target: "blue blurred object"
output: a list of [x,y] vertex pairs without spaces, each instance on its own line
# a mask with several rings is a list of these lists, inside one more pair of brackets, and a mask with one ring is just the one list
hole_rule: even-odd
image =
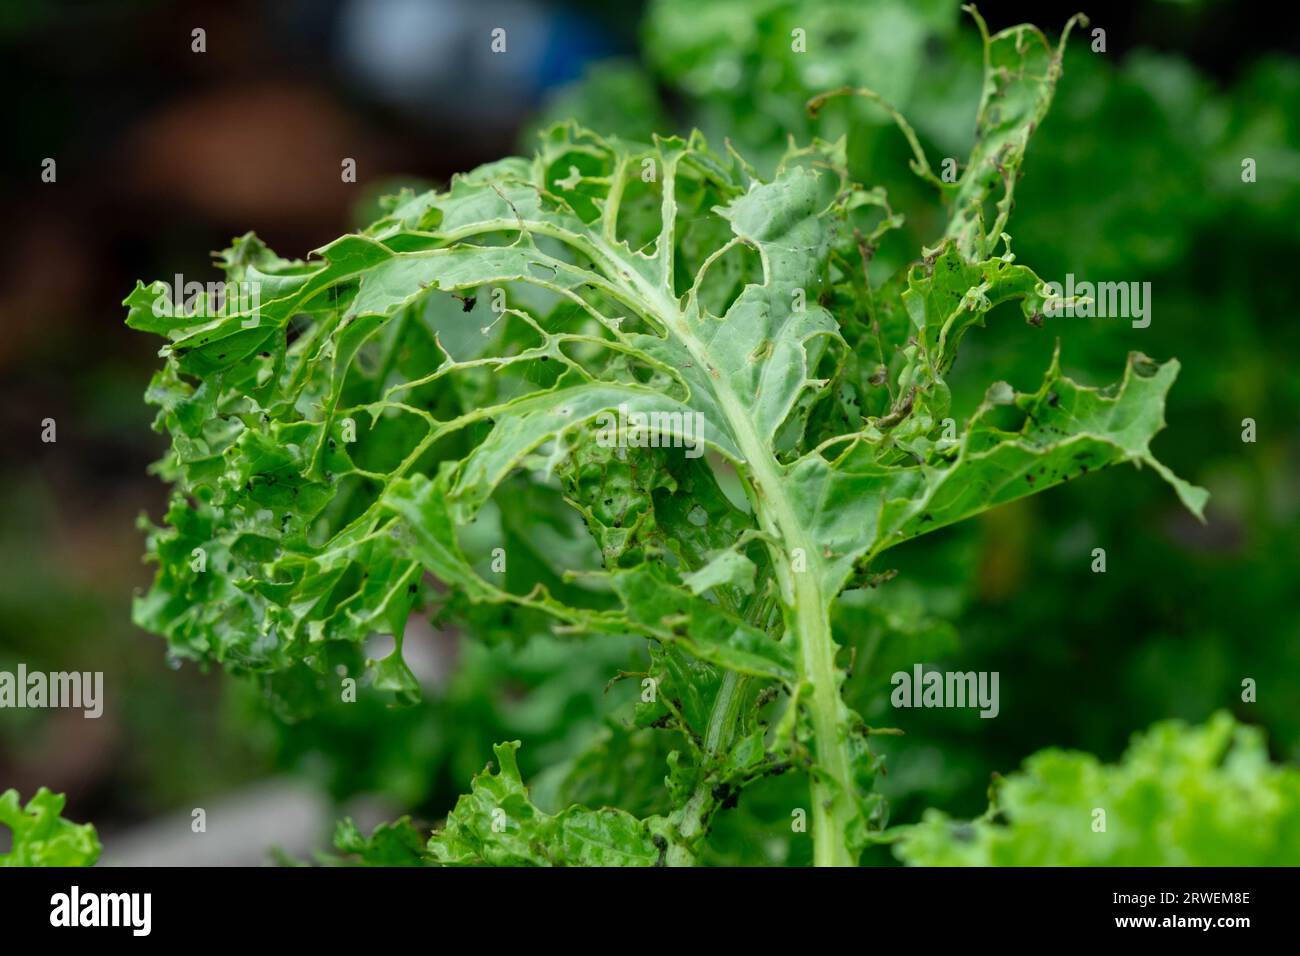
[[513,126],[529,113],[549,90],[579,77],[586,64],[617,52],[617,44],[597,23],[574,12],[524,0],[479,0],[473,4],[448,0],[346,0],[339,10],[337,53],[345,69],[373,95],[433,125],[499,129]]

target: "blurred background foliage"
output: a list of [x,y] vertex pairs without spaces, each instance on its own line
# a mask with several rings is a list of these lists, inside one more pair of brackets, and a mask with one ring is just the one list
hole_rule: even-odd
[[[154,364],[153,343],[124,329],[120,301],[140,276],[214,276],[202,253],[251,228],[284,255],[299,255],[372,218],[378,196],[403,184],[429,183],[530,145],[537,130],[567,117],[633,139],[699,128],[768,170],[793,138],[847,136],[853,175],[884,187],[909,223],[885,242],[872,267],[881,277],[903,266],[939,231],[934,191],[907,171],[908,147],[883,111],[860,99],[834,100],[813,120],[803,108],[810,96],[843,85],[875,88],[913,123],[933,165],[968,154],[979,93],[979,36],[972,22],[947,0],[653,0],[640,17],[599,4],[332,0],[326,3],[34,3],[0,17],[18,139],[5,151],[0,296],[0,411],[11,438],[0,474],[0,668],[104,670],[109,702],[99,722],[56,711],[0,713],[0,789],[67,791],[69,817],[96,821],[110,853],[113,831],[280,772],[312,779],[335,801],[378,797],[385,813],[439,820],[501,739],[522,738],[521,767],[541,806],[571,799],[651,811],[662,798],[663,737],[629,729],[630,682],[605,688],[637,655],[620,642],[567,644],[540,635],[486,647],[424,621],[405,647],[425,691],[424,703],[395,710],[369,691],[293,724],[279,720],[253,686],[166,664],[162,644],[129,626],[129,595],[149,579],[134,516],[161,513],[166,492],[145,470],[163,449],[140,397]],[[1118,759],[1133,733],[1167,717],[1202,722],[1219,709],[1266,730],[1273,759],[1300,760],[1300,548],[1300,485],[1295,264],[1300,251],[1300,38],[1293,26],[1240,4],[1151,2],[1083,6],[1107,38],[1103,54],[1085,29],[1071,39],[1054,107],[1031,143],[1010,226],[1013,252],[1045,278],[1152,283],[1152,325],[1138,330],[1122,319],[1058,318],[1034,329],[1008,310],[966,341],[953,380],[957,413],[969,414],[990,379],[1034,386],[1059,337],[1065,371],[1089,385],[1116,378],[1130,349],[1183,362],[1155,451],[1177,472],[1212,491],[1206,525],[1187,517],[1154,474],[1110,471],[1022,501],[897,551],[897,579],[841,602],[836,631],[855,656],[849,694],[870,725],[906,731],[880,741],[894,821],[914,822],[928,806],[962,818],[984,811],[989,781],[1049,744]],[[715,825],[714,861],[803,863],[808,847],[783,835],[797,781],[777,778],[751,788]],[[889,674],[917,663],[1001,673],[1001,715],[889,707]],[[1075,7],[1050,2],[980,4],[993,30],[1029,19],[1055,36]],[[482,39],[497,22],[510,27],[511,56],[491,58]],[[342,156],[358,159],[359,185],[338,181]],[[58,157],[58,184],[39,183],[43,157]],[[207,29],[207,54],[190,53],[192,27]],[[39,442],[44,417],[57,419],[58,443]],[[807,30],[808,53],[791,52],[793,28]],[[1257,702],[1241,702],[1242,679],[1258,682]],[[1107,550],[1106,574],[1090,571],[1095,547]],[[1242,159],[1257,161],[1257,182],[1242,182]],[[1242,443],[1242,419],[1257,422],[1257,442]]]

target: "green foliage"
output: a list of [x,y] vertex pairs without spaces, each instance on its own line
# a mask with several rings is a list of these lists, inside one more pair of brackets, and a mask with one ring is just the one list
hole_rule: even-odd
[[424,693],[418,704],[394,708],[388,693],[369,686],[358,687],[356,701],[324,700],[308,716],[292,721],[266,720],[262,698],[255,686],[239,683],[239,723],[261,728],[278,764],[315,778],[339,802],[358,793],[383,793],[402,808],[438,807],[439,814],[451,805],[497,741],[524,737],[529,742],[520,764],[527,777],[549,768],[554,779],[561,764],[602,729],[602,717],[628,697],[624,688],[605,691],[609,675],[637,667],[643,650],[635,641],[611,639],[585,647],[578,657],[570,640],[538,633],[522,642],[446,641],[457,653],[455,665],[442,683]]
[[668,840],[653,831],[663,825],[657,817],[641,821],[625,811],[614,809],[589,810],[573,805],[553,816],[540,811],[531,801],[519,775],[515,754],[520,745],[514,741],[493,747],[501,769],[493,774],[490,768],[474,778],[471,793],[462,797],[440,830],[430,839],[428,849],[432,862],[445,865],[546,865],[647,866],[663,860]]
[[16,790],[10,789],[0,795],[0,825],[7,827],[11,835],[11,846],[8,852],[0,855],[0,866],[89,866],[95,863],[101,853],[101,846],[93,824],[73,824],[61,817],[66,800],[63,794],[55,794],[42,786],[24,808]]
[[1178,721],[1161,722],[1137,737],[1118,764],[1104,764],[1089,754],[1051,749],[1030,756],[1020,771],[994,782],[988,813],[973,822],[956,822],[937,810],[928,811],[920,824],[902,829],[895,851],[901,860],[913,865],[1018,866],[1066,865],[1083,866],[1292,866],[1300,856],[1300,770],[1270,764],[1263,734],[1220,712],[1204,726],[1190,727]]
[[[510,743],[496,748],[500,772],[480,774],[427,848],[429,861],[448,864],[687,863],[709,853],[706,837],[718,813],[791,770],[803,781],[818,864],[853,864],[886,823],[870,729],[845,697],[838,599],[886,580],[875,560],[901,543],[1115,463],[1152,467],[1199,517],[1207,493],[1179,479],[1150,452],[1178,366],[1131,353],[1121,380],[1103,389],[1082,386],[1062,372],[1058,355],[1030,392],[995,381],[957,431],[948,377],[965,334],[1015,302],[1031,337],[1049,303],[1041,280],[1012,255],[1006,230],[1028,139],[1047,111],[1060,73],[1061,51],[1030,26],[990,35],[976,16],[984,40],[984,78],[971,157],[956,183],[935,177],[911,127],[891,108],[918,174],[940,191],[949,211],[905,270],[874,276],[874,252],[903,222],[882,189],[854,181],[844,138],[789,147],[765,176],[732,150],[713,151],[700,133],[636,143],[565,123],[548,129],[532,159],[509,158],[455,178],[447,191],[398,195],[378,221],[298,262],[279,258],[249,234],[221,256],[227,281],[260,289],[258,307],[218,311],[204,298],[177,311],[162,284],[138,285],[127,299],[129,326],[167,338],[148,396],[172,445],[156,470],[175,488],[165,526],[148,528],[156,582],[134,607],[137,623],[168,638],[172,653],[257,677],[285,715],[300,715],[339,695],[340,677],[362,677],[400,703],[421,693],[401,647],[409,616],[418,609],[487,643],[513,643],[548,631],[572,639],[632,635],[644,644],[643,694],[628,728],[611,729],[555,792],[623,793],[593,772],[600,760],[631,753],[638,811],[568,804],[550,813],[528,796]],[[345,824],[338,847],[369,862],[415,862],[410,827],[404,823],[366,838]],[[367,640],[392,634],[393,652],[367,660]],[[658,767],[660,790],[641,788],[646,767]]]
[[390,867],[424,865],[424,840],[413,825],[409,817],[403,817],[391,824],[381,824],[375,828],[370,837],[365,837],[349,817],[338,823],[334,839],[335,847],[341,852],[348,855],[348,861],[358,865]]
[[[1294,489],[1295,434],[1284,426],[1298,397],[1289,359],[1298,345],[1293,327],[1272,318],[1286,312],[1289,285],[1258,277],[1286,275],[1300,248],[1293,224],[1300,213],[1300,66],[1276,54],[1250,64],[1232,81],[1212,81],[1181,56],[1139,49],[1100,56],[1077,42],[1064,53],[1065,80],[1029,151],[1011,222],[1018,254],[1044,277],[1149,278],[1158,301],[1154,324],[1138,331],[1106,320],[1049,323],[1072,370],[1107,368],[1124,348],[1179,355],[1184,367],[1166,414],[1173,425],[1158,447],[1172,467],[1195,471],[1215,492],[1204,527],[1172,514],[1160,482],[1109,475],[1028,499],[896,554],[897,580],[837,605],[836,637],[857,655],[845,695],[870,723],[902,726],[907,736],[876,740],[892,771],[882,784],[898,817],[911,820],[930,804],[975,813],[989,773],[1052,741],[1115,754],[1135,727],[1175,714],[1197,722],[1240,694],[1240,676],[1295,673],[1300,642],[1288,584],[1300,573],[1293,542],[1300,529]],[[710,4],[709,22],[727,21],[712,43],[695,43],[677,0],[651,3],[646,83],[667,89],[685,123],[725,132],[749,158],[779,155],[786,137],[777,116],[800,138],[848,131],[850,171],[888,186],[892,203],[910,216],[893,238],[924,239],[931,220],[885,161],[909,153],[879,106],[857,98],[834,103],[810,121],[768,103],[776,77],[792,104],[839,85],[873,87],[908,114],[930,155],[962,156],[972,145],[969,92],[978,85],[980,50],[969,31],[958,31],[956,4],[933,16],[923,5],[909,5],[910,22],[893,36],[923,36],[920,72],[899,74],[907,92],[870,73],[880,61],[841,53],[890,34],[878,25],[899,9],[889,0],[862,0],[837,16],[832,30],[808,31],[808,56],[791,51],[789,33],[806,6],[794,0],[759,5],[730,0]],[[922,660],[955,670],[988,667],[992,659],[1017,691],[1014,720],[1004,720],[996,734],[974,731],[961,711],[891,711],[884,682],[890,672]],[[1033,382],[1052,350],[1051,342],[1009,336],[968,342],[952,377],[954,409],[977,406],[989,381]],[[1300,757],[1300,703],[1294,695],[1268,693],[1247,708],[1291,762]],[[595,80],[558,101],[554,109],[583,119],[602,94]],[[885,236],[872,269],[885,276],[912,253]],[[1090,574],[1088,550],[1105,544],[1115,574]],[[1258,443],[1243,445],[1238,436],[1246,416],[1260,423]],[[1260,163],[1257,182],[1241,181],[1245,156]],[[654,130],[673,130],[647,115]]]
[[[913,106],[927,77],[943,69],[927,51],[937,40],[951,38],[959,31],[959,6],[946,0],[827,0],[813,4],[779,0],[722,0],[703,7],[685,0],[661,0],[650,5],[644,30],[646,58],[660,75],[669,79],[700,112],[695,121],[713,135],[727,135],[750,150],[761,164],[777,159],[791,136],[800,142],[830,132],[812,121],[802,107],[811,96],[840,87],[868,87],[898,108]],[[888,116],[872,115],[866,124],[888,124]],[[965,89],[973,107],[974,88]],[[969,125],[969,113],[959,119]]]

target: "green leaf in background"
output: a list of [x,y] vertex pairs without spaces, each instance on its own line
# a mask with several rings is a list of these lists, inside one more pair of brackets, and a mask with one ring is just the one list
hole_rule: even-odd
[[9,828],[12,843],[8,852],[0,855],[0,866],[91,866],[99,859],[101,847],[93,824],[73,824],[61,816],[66,800],[63,794],[55,794],[42,786],[24,808],[16,790],[10,789],[0,795],[0,825]]
[[425,839],[412,824],[409,817],[403,817],[390,824],[385,823],[377,826],[369,837],[365,837],[350,818],[340,821],[336,829],[334,840],[334,847],[351,858],[360,865],[390,867],[423,865],[425,861]]
[[1021,770],[994,782],[989,812],[975,821],[959,822],[936,810],[928,811],[920,824],[902,828],[895,849],[899,858],[912,865],[1015,866],[1287,866],[1300,859],[1300,770],[1270,763],[1262,733],[1220,712],[1204,725],[1192,727],[1177,721],[1161,723],[1135,738],[1119,763],[1105,765],[1089,754],[1051,749],[1030,756]]
[[[926,47],[939,39],[952,37],[959,25],[959,6],[946,0],[826,0],[805,4],[790,0],[716,0],[703,7],[685,0],[661,0],[650,5],[644,29],[647,58],[652,67],[690,98],[700,112],[695,121],[711,136],[725,135],[746,146],[747,154],[763,168],[782,154],[788,137],[807,142],[815,132],[801,106],[814,94],[844,86],[870,88],[901,109],[910,105],[915,91],[935,67]],[[866,121],[880,124],[878,117]]]

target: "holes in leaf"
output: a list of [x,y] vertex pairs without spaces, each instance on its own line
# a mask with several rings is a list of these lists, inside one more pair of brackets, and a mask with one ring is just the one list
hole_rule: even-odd
[[388,473],[393,471],[417,445],[428,432],[428,423],[423,419],[410,413],[399,411],[392,414],[380,415],[372,428],[369,415],[364,414],[358,419],[354,419],[356,426],[356,441],[348,444],[347,449],[352,461],[361,469],[377,473]]
[[[337,490],[322,512],[310,536],[312,545],[319,547],[357,518],[373,504],[382,490],[382,484],[372,479],[357,475],[346,475],[342,477],[335,476],[332,483]],[[323,534],[323,539],[316,540]]]
[[630,249],[651,254],[654,250],[650,248],[658,238],[662,225],[662,187],[659,181],[644,183],[639,167],[633,166],[628,168],[616,226],[616,235],[619,240],[626,241]]
[[657,370],[636,361],[630,361],[629,364],[630,371],[633,377],[639,384],[646,385],[652,385],[662,380],[662,374]]
[[1026,424],[1032,424],[1027,414],[1015,405],[999,405],[986,412],[983,417],[983,422],[1003,431],[1013,433],[1019,433],[1025,428]]
[[600,213],[595,201],[605,195],[605,184],[590,181],[585,177],[602,177],[608,175],[609,169],[601,157],[584,152],[571,151],[560,154],[546,169],[545,178],[548,191],[565,199],[581,219],[586,223],[596,222]]
[[517,239],[519,232],[518,228],[492,232],[479,233],[461,239],[458,244],[464,246],[473,246],[479,248],[485,248],[504,247],[513,244]]
[[530,275],[544,281],[551,282],[556,279],[557,272],[556,268],[545,263],[533,262],[528,263],[528,271]]
[[750,504],[739,475],[731,461],[710,450],[704,457],[717,484],[722,493],[733,507],[746,514],[751,513]]
[[[673,281],[675,293],[680,296],[690,288],[698,271],[708,256],[735,237],[729,223],[713,211],[713,206],[726,205],[730,200],[710,183],[697,178],[688,165],[679,166],[675,185],[677,204],[676,220],[677,246]],[[762,281],[760,271],[754,281]]]
[[1024,323],[1019,301],[1008,301],[995,306],[984,317],[984,327],[973,326],[950,333],[945,343],[946,366],[941,373],[952,393],[951,417],[960,421],[972,414],[982,401],[991,382],[1001,379],[1021,388],[1036,390],[1039,383],[1034,379],[1022,380],[1023,368],[1045,368],[1050,364],[1055,338],[1047,335],[1021,335],[1017,331]]
[[526,363],[523,367],[523,376],[526,381],[532,383],[539,389],[548,389],[554,386],[564,372],[566,367],[564,363],[547,354],[541,354]]
[[521,476],[512,477],[498,487],[471,527],[460,529],[460,543],[483,578],[514,594],[527,594],[539,583],[560,600],[577,607],[596,607],[608,603],[604,593],[593,591],[591,579],[565,581],[565,572],[598,571],[604,566],[597,541],[583,528],[583,518],[564,498],[573,490],[562,468],[558,477],[528,481]]
[[746,284],[763,282],[761,260],[757,252],[747,245],[737,244],[710,265],[700,285],[699,299],[702,307],[715,316],[723,316],[740,295]]
[[396,649],[396,637],[388,634],[373,634],[368,637],[364,643],[366,659],[379,661],[389,657]]
[[687,396],[686,387],[659,367],[648,363],[634,355],[607,347],[601,343],[585,342],[565,342],[560,347],[562,352],[583,368],[597,375],[603,380],[621,383],[635,383],[653,388],[669,398],[684,401]]

